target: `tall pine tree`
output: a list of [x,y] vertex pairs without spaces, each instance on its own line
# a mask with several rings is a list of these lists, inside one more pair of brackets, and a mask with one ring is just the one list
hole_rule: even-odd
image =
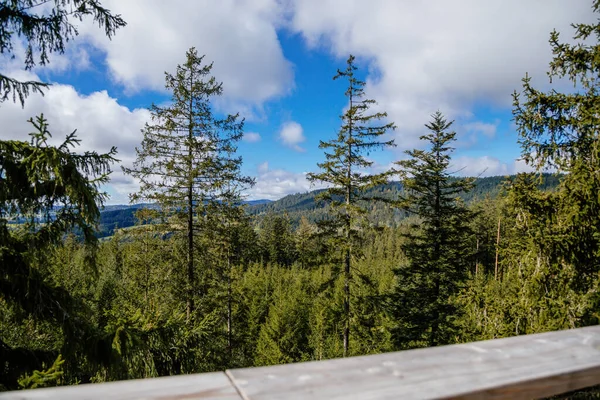
[[151,109],[152,123],[146,125],[143,131],[144,137],[140,148],[136,149],[138,155],[133,168],[124,168],[125,172],[134,176],[141,182],[140,190],[131,196],[131,200],[156,202],[167,215],[171,216],[171,229],[185,233],[186,247],[186,312],[189,320],[193,310],[196,285],[195,238],[204,225],[203,220],[209,208],[216,207],[229,193],[225,188],[238,184],[251,185],[254,181],[240,175],[241,157],[235,157],[236,144],[243,136],[243,121],[236,115],[229,115],[222,120],[214,116],[211,107],[211,99],[222,94],[222,84],[210,75],[212,64],[203,64],[203,56],[199,56],[195,48],[187,50],[185,63],[178,66],[175,75],[166,72],[166,88],[172,92],[172,103],[168,106],[162,107],[153,105]]
[[393,146],[393,140],[386,140],[381,137],[395,128],[393,123],[376,124],[386,118],[388,113],[383,112],[369,113],[369,108],[375,104],[374,100],[365,98],[364,87],[365,83],[354,74],[357,69],[354,56],[350,55],[345,70],[339,70],[333,79],[344,79],[348,82],[345,94],[348,100],[348,108],[341,117],[342,124],[335,139],[326,142],[321,140],[319,147],[325,150],[326,161],[318,164],[321,172],[308,174],[307,178],[312,182],[319,181],[330,187],[319,195],[320,199],[329,201],[334,218],[321,224],[321,228],[332,233],[342,254],[344,285],[344,306],[343,355],[348,355],[351,324],[351,311],[350,306],[351,294],[353,243],[360,234],[359,224],[366,209],[358,203],[362,200],[368,200],[364,190],[387,182],[387,173],[369,175],[363,172],[373,164],[363,156],[373,150]]
[[450,154],[453,149],[450,145],[455,139],[455,132],[449,131],[452,123],[447,121],[440,112],[436,112],[427,126],[430,132],[420,138],[430,144],[430,149],[406,151],[411,158],[397,163],[402,169],[400,175],[406,192],[400,203],[401,207],[420,217],[420,224],[413,224],[411,231],[405,234],[407,239],[402,247],[409,261],[407,266],[396,269],[398,282],[392,297],[392,313],[396,319],[397,325],[393,332],[397,347],[410,347],[433,346],[450,343],[455,332],[454,320],[458,311],[452,301],[466,279],[472,264],[470,241],[470,213],[457,197],[460,193],[470,190],[472,183],[470,179],[453,179],[450,175]]

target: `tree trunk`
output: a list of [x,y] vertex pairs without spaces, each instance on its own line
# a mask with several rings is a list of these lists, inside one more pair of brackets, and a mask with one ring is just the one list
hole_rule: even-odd
[[499,251],[500,233],[501,223],[501,219],[499,216],[498,220],[497,233],[496,247],[495,258],[495,262],[494,279],[498,281],[498,271]]
[[479,275],[478,274],[479,258],[479,238],[477,238],[476,245],[476,253],[475,270],[475,276]]
[[[148,295],[149,293],[150,271],[150,263],[146,261],[145,263],[146,267],[146,276],[145,289],[144,300],[147,311],[149,308],[149,299]],[[145,233],[142,240],[143,240],[144,245],[144,255],[147,255],[149,251],[148,246],[148,239],[146,235]]]
[[230,256],[228,251],[227,261],[228,277],[228,301],[227,308],[228,306],[227,313],[227,339],[228,343],[229,367],[231,367],[231,362],[233,358],[232,355],[232,280],[231,276],[232,270]]
[[[344,274],[345,278],[344,285],[344,302],[345,324],[343,338],[343,355],[344,357],[348,356],[349,350],[350,324],[350,291],[351,269],[351,251],[350,247],[351,243],[351,218],[349,208],[351,203],[352,187],[351,175],[352,137],[352,120],[350,116],[349,121],[348,143],[347,164],[346,207],[346,246],[344,268]],[[353,106],[352,91],[350,91],[350,111]]]
[[[439,309],[440,285],[440,278],[439,261],[441,257],[441,207],[440,201],[442,193],[439,180],[436,180],[435,197],[434,221],[435,233],[436,233],[434,247],[434,259],[436,264],[434,274],[434,299],[432,299],[436,306],[434,310],[429,343],[430,348],[438,344],[439,319],[440,317]],[[441,157],[439,150],[436,154],[438,165]]]
[[[187,199],[188,212],[187,219],[187,245],[188,249],[187,260],[188,288],[186,310],[187,321],[189,321],[194,308],[193,292],[195,284],[194,269],[194,249],[193,245],[194,241],[193,220],[193,181],[192,177],[193,159],[192,145],[193,137],[193,126],[192,111],[193,107],[192,100],[190,96],[190,111],[188,137],[188,169],[189,177]],[[193,87],[193,77],[190,73],[190,92]]]

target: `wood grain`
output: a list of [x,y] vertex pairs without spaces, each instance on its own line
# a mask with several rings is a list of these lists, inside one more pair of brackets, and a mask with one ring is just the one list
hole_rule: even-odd
[[600,326],[464,344],[359,357],[256,368],[238,369],[222,372],[182,376],[0,393],[0,400],[64,399],[119,400],[142,399],[156,400],[179,399],[242,399],[246,400],[293,399],[481,399],[528,399],[550,396],[600,384]]
[[253,400],[282,399],[418,399],[433,398],[456,399],[532,399],[567,392],[600,383],[600,326],[573,330],[547,333],[457,345],[351,358],[268,367],[233,370],[227,371],[245,398]]

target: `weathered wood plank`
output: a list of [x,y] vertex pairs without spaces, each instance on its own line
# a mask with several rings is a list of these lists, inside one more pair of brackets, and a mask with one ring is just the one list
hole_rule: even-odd
[[247,400],[290,399],[413,399],[436,398],[481,399],[528,399],[548,396],[600,384],[600,326],[580,329],[523,336],[465,344],[343,359],[256,368],[231,370],[227,372]]
[[46,400],[50,399],[61,400],[131,400],[135,399],[158,400],[194,400],[199,399],[238,400],[242,399],[226,374],[221,372],[187,375],[147,379],[132,380],[95,384],[87,384],[72,386],[0,393],[0,400]]
[[66,399],[100,399],[119,400],[142,399],[156,400],[179,399],[223,399],[240,400],[289,399],[420,399],[424,398],[465,399],[527,399],[548,396],[600,384],[600,326],[465,344],[343,359],[256,368],[240,369],[214,373],[55,388],[0,393],[0,400]]

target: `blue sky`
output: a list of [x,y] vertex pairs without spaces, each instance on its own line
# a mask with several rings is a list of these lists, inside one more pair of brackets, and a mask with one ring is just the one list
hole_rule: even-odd
[[[170,95],[163,90],[164,71],[173,71],[191,45],[214,62],[213,74],[224,83],[224,96],[213,104],[220,114],[240,112],[246,119],[246,138],[238,148],[244,160],[244,173],[256,177],[258,183],[248,194],[250,199],[275,198],[312,189],[303,174],[317,170],[316,164],[324,158],[318,141],[332,139],[339,125],[339,116],[346,105],[344,82],[331,80],[337,68],[342,68],[349,53],[357,56],[360,74],[367,82],[367,96],[378,101],[377,111],[385,110],[398,128],[393,134],[398,147],[371,155],[376,171],[405,156],[404,151],[421,145],[418,139],[429,116],[438,109],[455,121],[458,140],[452,168],[460,175],[504,175],[528,169],[519,159],[520,151],[511,118],[511,93],[520,87],[520,80],[528,71],[539,88],[550,89],[545,73],[551,55],[548,40],[550,31],[555,27],[566,41],[573,35],[569,23],[592,21],[591,0],[505,0],[501,2],[466,0],[416,2],[405,0],[223,0],[219,1],[103,0],[102,4],[129,22],[109,42],[90,20],[79,25],[80,36],[69,44],[67,53],[52,57],[49,66],[24,72],[18,52],[16,59],[0,58],[0,71],[16,78],[40,78],[54,83],[45,97],[31,96],[24,107],[6,102],[0,106],[1,138],[27,139],[27,118],[42,112],[47,116],[56,140],[77,128],[84,150],[106,151],[115,144],[123,165],[130,165],[135,157],[134,147],[141,142],[140,130],[149,117],[148,105],[167,102]],[[115,166],[112,183],[107,187],[112,204],[128,203],[128,193],[136,190],[137,183]]]

